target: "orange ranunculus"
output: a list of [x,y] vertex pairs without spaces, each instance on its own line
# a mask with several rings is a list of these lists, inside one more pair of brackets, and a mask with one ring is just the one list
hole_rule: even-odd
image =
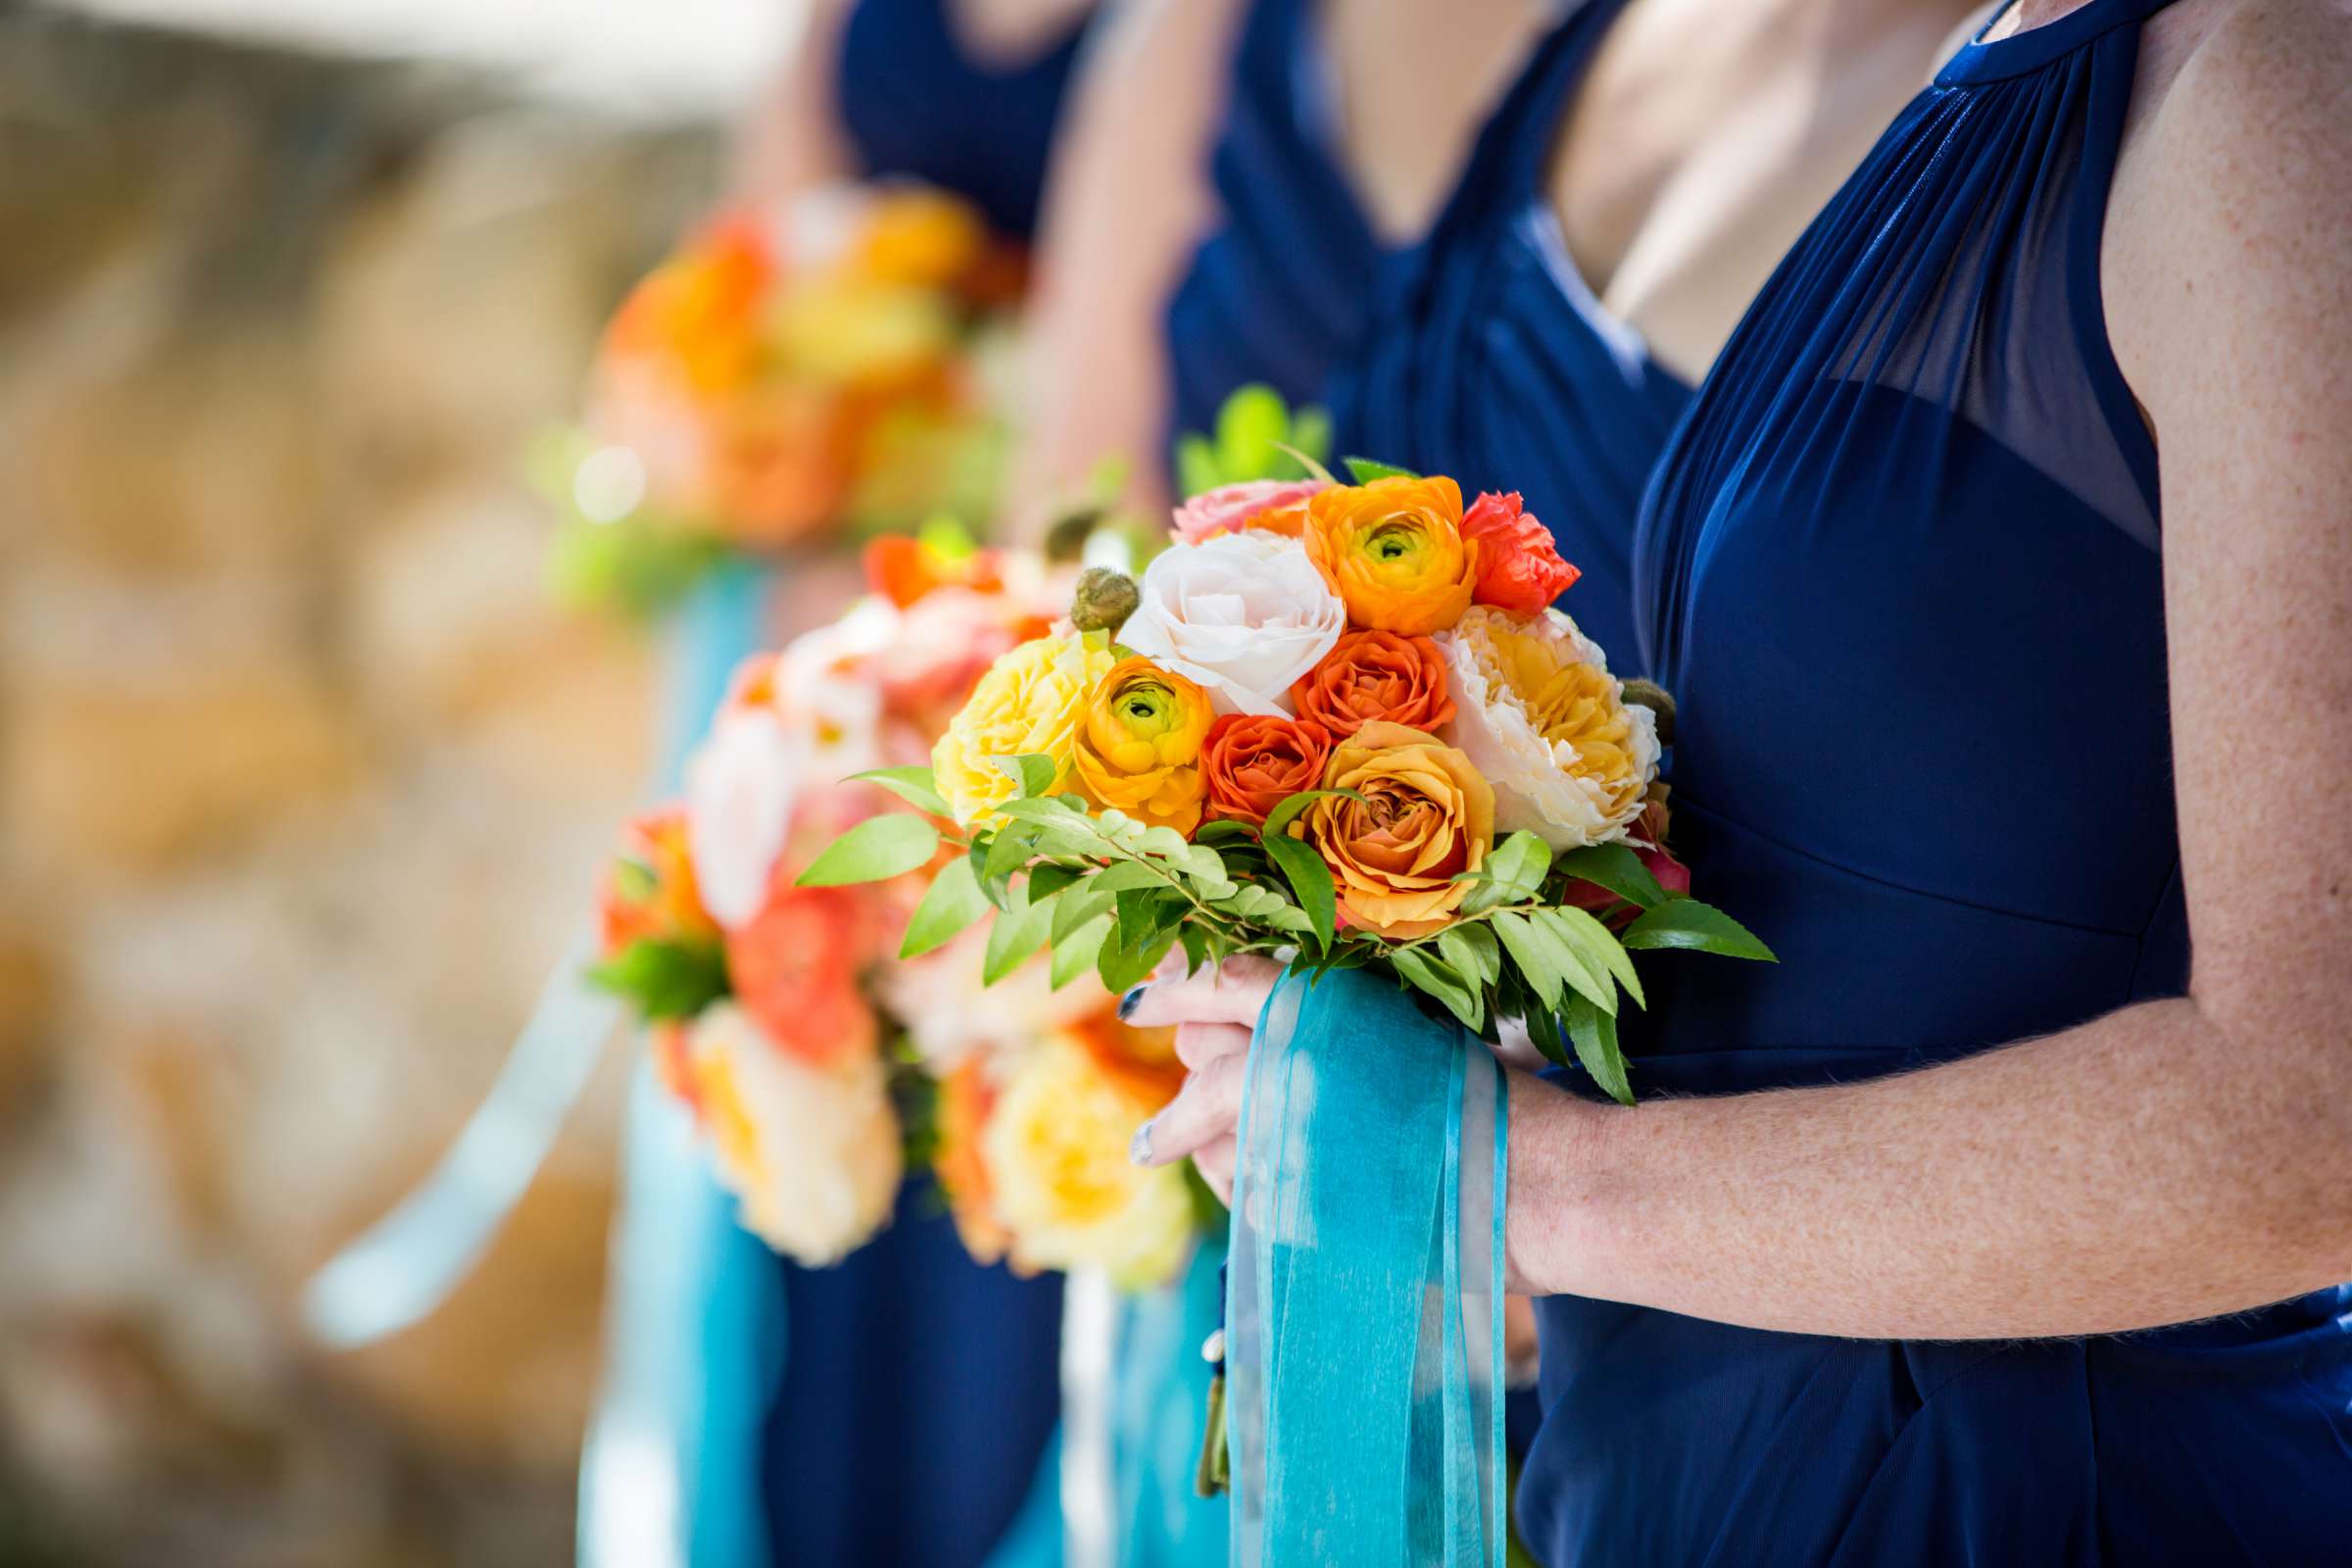
[[703,906],[689,851],[684,809],[673,806],[638,817],[625,829],[621,854],[608,868],[598,894],[601,948],[606,956],[615,956],[637,940],[671,941],[714,940],[719,929]]
[[703,234],[640,282],[617,311],[606,334],[605,351],[615,358],[661,362],[670,367],[694,393],[709,396],[744,385],[756,373],[763,354],[758,318],[779,272],[776,257],[759,225],[747,218],[733,217],[714,221]]
[[1483,493],[1463,515],[1462,533],[1481,548],[1481,567],[1475,590],[1475,601],[1530,617],[1541,612],[1578,580],[1582,571],[1559,556],[1549,530],[1523,510],[1521,495],[1514,493]]
[[1482,864],[1493,841],[1494,793],[1462,753],[1422,732],[1376,720],[1333,750],[1324,787],[1353,791],[1364,799],[1326,798],[1309,805],[1298,829],[1333,869],[1341,908],[1350,921],[1390,938],[1411,939],[1447,925],[1473,884],[1451,879]]
[[1128,1025],[1117,1016],[1115,1008],[1108,1007],[1068,1027],[1068,1032],[1082,1044],[1105,1073],[1122,1084],[1156,1110],[1174,1098],[1185,1082],[1187,1070],[1175,1054],[1175,1028],[1141,1028]]
[[1370,721],[1385,721],[1431,732],[1454,717],[1444,655],[1430,639],[1378,630],[1359,630],[1345,634],[1314,669],[1292,686],[1292,695],[1300,722],[1318,729],[1330,743],[1345,740]]
[[860,889],[837,888],[801,889],[779,884],[758,914],[726,935],[726,956],[731,983],[740,1004],[780,1048],[813,1064],[826,1065],[878,1049],[879,1033],[876,1016],[860,991],[859,974],[871,953],[872,925]]
[[852,263],[853,270],[879,282],[914,288],[947,289],[956,284],[985,259],[989,244],[987,229],[978,213],[967,203],[939,191],[902,188],[877,196],[862,224]]
[[1288,796],[1319,787],[1329,753],[1328,743],[1318,728],[1279,715],[1229,714],[1216,719],[1202,750],[1202,771],[1207,787],[1207,807],[1211,815],[1258,824]]
[[1000,592],[1004,588],[1003,556],[995,550],[951,551],[910,534],[884,534],[869,540],[862,553],[862,565],[869,588],[889,600],[897,609],[907,610],[941,587],[964,587],[980,593]]
[[1196,683],[1140,657],[1120,661],[1100,678],[1086,701],[1074,758],[1079,789],[1098,807],[1119,809],[1152,825],[1164,825],[1189,834],[1200,821],[1205,789],[1199,757],[1214,715],[1208,694]]
[[935,1120],[937,1141],[932,1165],[949,1201],[955,1226],[968,1252],[979,1262],[990,1265],[1003,1258],[1012,1238],[995,1212],[993,1185],[982,1151],[982,1135],[999,1095],[988,1077],[989,1059],[975,1052],[939,1082]]
[[1304,540],[1309,554],[1343,601],[1352,624],[1414,637],[1451,628],[1471,603],[1482,558],[1481,547],[1463,537],[1460,493],[1451,478],[1387,477],[1362,486],[1333,487],[1310,499]]

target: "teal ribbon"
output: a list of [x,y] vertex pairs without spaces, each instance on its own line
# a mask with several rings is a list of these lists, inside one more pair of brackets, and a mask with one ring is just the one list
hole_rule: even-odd
[[1205,1418],[1209,1368],[1200,1355],[1203,1343],[1220,1326],[1224,1305],[1219,1274],[1227,1253],[1223,1236],[1204,1238],[1180,1281],[1128,1299],[1122,1306],[1112,1389],[1111,1433],[1119,1568],[1224,1568],[1228,1560],[1227,1507],[1223,1499],[1203,1499],[1195,1490]]
[[1325,1563],[1503,1568],[1507,1547],[1501,1374],[1507,1116],[1505,1080],[1486,1046],[1455,1026],[1434,1022],[1396,988],[1358,971],[1328,975],[1312,986],[1294,971],[1277,984],[1251,1043],[1241,1126],[1227,1306],[1228,1431],[1233,1482],[1232,1561],[1236,1568],[1302,1568]]

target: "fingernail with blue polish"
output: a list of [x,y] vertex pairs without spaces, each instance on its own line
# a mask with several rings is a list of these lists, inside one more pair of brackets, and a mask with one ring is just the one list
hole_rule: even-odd
[[1138,1165],[1148,1165],[1152,1163],[1152,1122],[1147,1121],[1138,1128],[1132,1138],[1129,1152],[1131,1163]]
[[1120,999],[1117,1009],[1119,1016],[1123,1019],[1129,1018],[1140,1003],[1147,988],[1143,986],[1137,986],[1126,992]]

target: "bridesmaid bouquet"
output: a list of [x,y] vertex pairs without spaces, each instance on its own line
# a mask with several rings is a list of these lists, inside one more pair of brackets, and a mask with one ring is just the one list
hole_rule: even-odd
[[911,526],[937,512],[985,516],[993,500],[1003,437],[988,392],[993,346],[1004,338],[1024,269],[1018,251],[994,238],[968,204],[926,188],[891,187],[824,191],[796,203],[774,221],[745,211],[717,217],[632,290],[606,330],[594,368],[585,425],[549,438],[531,459],[537,479],[567,516],[554,562],[560,587],[570,597],[646,612],[672,603],[730,552],[766,553],[855,531]]
[[908,921],[902,952],[920,955],[990,914],[983,980],[1000,979],[1050,946],[1049,979],[1057,986],[1091,974],[1114,994],[1143,981],[1179,944],[1194,966],[1245,952],[1276,955],[1310,972],[1372,966],[1489,1039],[1516,1019],[1553,1061],[1577,1060],[1616,1100],[1634,1098],[1616,1025],[1622,996],[1643,1000],[1633,952],[1675,947],[1768,960],[1767,948],[1730,916],[1688,896],[1689,876],[1665,850],[1665,791],[1657,782],[1664,694],[1611,676],[1602,651],[1551,603],[1578,578],[1516,494],[1482,494],[1466,509],[1454,481],[1351,460],[1352,485],[1326,476],[1222,485],[1177,510],[1169,546],[1135,579],[1098,568],[1079,579],[1068,620],[996,660],[922,764],[861,774],[918,808],[862,822],[821,851],[796,880],[808,891],[886,883],[925,866],[933,877]]
[[924,756],[993,662],[1047,626],[1052,578],[1036,561],[981,551],[936,527],[925,538],[880,537],[866,548],[870,594],[839,620],[747,662],[686,772],[683,800],[633,824],[600,890],[603,961],[591,977],[628,1000],[649,1030],[660,1076],[707,1133],[718,1177],[741,1200],[746,1226],[803,1264],[837,1262],[887,1222],[908,1164],[933,1163],[971,1251],[1026,1270],[1096,1264],[1129,1287],[1155,1284],[1181,1264],[1196,1225],[1195,1200],[1182,1175],[1133,1169],[1125,1143],[1182,1082],[1168,1032],[1129,1029],[1101,988],[1055,991],[1037,964],[1011,974],[988,969],[981,933],[898,962],[909,915],[926,899],[941,858],[853,887],[800,885],[822,846],[846,830],[906,816],[887,790],[843,775]]

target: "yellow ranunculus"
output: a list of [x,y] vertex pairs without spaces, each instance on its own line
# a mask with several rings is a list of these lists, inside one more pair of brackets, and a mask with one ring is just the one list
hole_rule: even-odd
[[1082,636],[1073,634],[1032,640],[1006,653],[986,672],[932,752],[936,782],[958,821],[969,826],[1015,794],[1015,780],[1003,764],[1027,754],[1053,758],[1057,771],[1050,794],[1067,791],[1087,695],[1116,662],[1106,648],[1089,646]]
[[1536,831],[1559,850],[1612,841],[1640,814],[1661,756],[1650,710],[1623,702],[1621,684],[1607,672],[1603,653],[1556,609],[1526,618],[1484,606],[1469,611],[1454,630],[1436,639],[1446,660],[1457,706],[1454,732],[1458,744],[1494,789],[1498,827]]
[[1493,842],[1494,797],[1485,780],[1462,753],[1422,732],[1385,721],[1372,721],[1334,748],[1325,775],[1326,788],[1352,791],[1362,799],[1327,798],[1314,802],[1304,813],[1303,836],[1323,857],[1334,874],[1340,906],[1351,921],[1392,939],[1423,936],[1448,923],[1473,885],[1453,878],[1480,867]]
[[989,1117],[980,1139],[998,1216],[1009,1234],[1012,1262],[1023,1270],[1100,1267],[1119,1289],[1141,1289],[1166,1281],[1182,1264],[1195,1228],[1192,1200],[1179,1167],[1141,1168],[1130,1161],[1127,1149],[1137,1127],[1159,1108],[1160,1101],[1125,1075],[1110,1073],[1083,1043],[1058,1033],[1023,1052]]
[[1409,636],[1426,635],[1451,627],[1469,607],[1479,575],[1480,545],[1463,537],[1461,493],[1453,480],[1441,478],[1389,477],[1361,486],[1332,487],[1310,499],[1304,539],[1309,555],[1343,600],[1352,625]]
[[1214,714],[1209,695],[1199,685],[1143,658],[1129,658],[1109,668],[1089,696],[1074,755],[1078,788],[1092,803],[1189,834],[1200,822],[1206,786],[1200,767],[1200,753]]

